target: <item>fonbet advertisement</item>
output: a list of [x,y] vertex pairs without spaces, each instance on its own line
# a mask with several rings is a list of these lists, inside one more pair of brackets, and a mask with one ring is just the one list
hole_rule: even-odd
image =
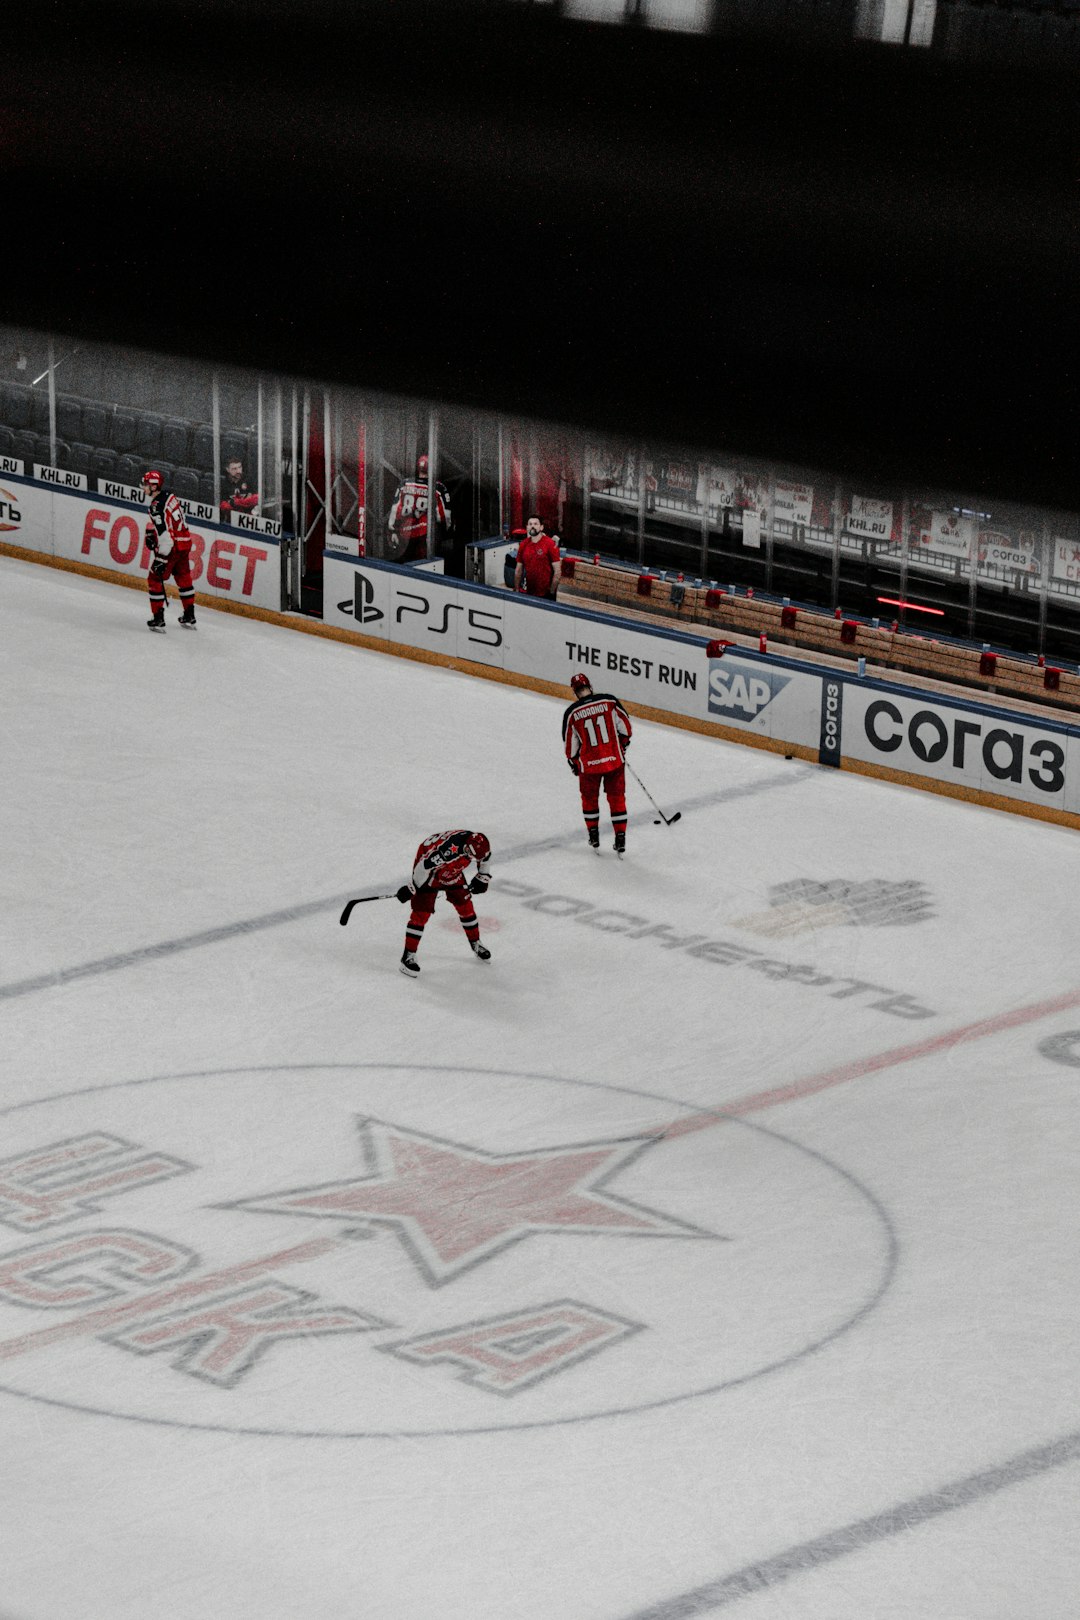
[[[146,519],[142,505],[70,488],[52,488],[6,476],[0,465],[0,537],[11,544],[56,557],[85,562],[123,574],[146,577],[151,557],[142,540]],[[219,525],[197,521],[191,509],[187,512],[193,538],[190,556],[196,590],[275,610],[281,606],[279,543],[267,535],[228,533]]]

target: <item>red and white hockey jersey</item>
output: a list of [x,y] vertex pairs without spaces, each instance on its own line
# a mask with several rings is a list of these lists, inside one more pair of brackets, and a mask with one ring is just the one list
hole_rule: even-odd
[[[428,540],[428,484],[417,480],[406,480],[397,489],[388,518],[388,528],[398,536],[403,546],[410,546]],[[436,539],[447,532],[450,523],[449,494],[443,483],[435,483],[436,516]]]
[[562,728],[567,759],[578,762],[583,774],[606,773],[620,768],[624,761],[623,741],[631,738],[632,728],[629,716],[618,700],[611,695],[594,693],[571,704],[564,713]]
[[179,550],[189,550],[193,540],[183,508],[175,494],[162,490],[150,502],[148,519],[145,529],[145,539],[148,546],[162,558],[168,557],[175,547]]
[[[423,841],[418,848],[411,879],[413,888],[449,888],[464,881],[464,873],[474,855],[464,846],[474,835],[469,829],[456,829],[433,835]],[[490,879],[490,854],[477,862],[477,875]]]

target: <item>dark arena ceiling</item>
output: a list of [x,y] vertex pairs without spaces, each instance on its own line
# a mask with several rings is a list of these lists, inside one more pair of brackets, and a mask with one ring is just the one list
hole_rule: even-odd
[[842,29],[805,26],[813,8],[793,5],[766,29],[735,25],[695,34],[569,21],[553,7],[426,0],[306,4],[9,0],[4,23],[5,113],[0,152],[5,238],[0,321],[710,449],[728,448],[888,479],[906,478],[1080,508],[1076,450],[1080,160],[1075,77],[1050,67],[965,63],[928,51],[852,42]]

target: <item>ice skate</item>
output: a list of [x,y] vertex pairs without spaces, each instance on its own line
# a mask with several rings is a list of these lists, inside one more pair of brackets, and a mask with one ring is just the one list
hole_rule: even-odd
[[595,829],[590,829],[588,833],[588,839],[589,847],[594,851],[599,852],[600,846],[599,832]]
[[481,941],[471,942],[471,948],[475,956],[482,962],[488,962],[491,958],[491,952],[485,947]]
[[147,621],[147,627],[153,630],[164,632],[166,628],[164,616],[164,612],[155,612],[153,616]]
[[400,963],[400,971],[407,976],[414,978],[420,973],[420,966],[414,953],[407,950],[403,953]]
[[617,832],[614,837],[614,842],[613,847],[617,856],[622,859],[625,853],[626,847],[626,837],[624,832]]
[[197,628],[197,622],[193,611],[187,610],[179,617],[177,622],[182,626],[188,628]]

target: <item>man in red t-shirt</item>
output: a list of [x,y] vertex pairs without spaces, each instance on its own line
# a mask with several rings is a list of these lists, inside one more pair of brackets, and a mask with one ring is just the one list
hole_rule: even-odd
[[588,676],[583,673],[573,675],[570,684],[576,698],[564,713],[562,728],[566,756],[572,772],[578,777],[583,811],[590,847],[599,850],[599,793],[602,782],[609,805],[616,854],[621,858],[625,850],[627,816],[625,794],[625,752],[630,742],[632,730],[629,716],[619,700],[609,694],[595,694]]
[[525,537],[518,542],[514,586],[517,592],[555,600],[557,591],[557,574],[560,557],[558,537],[545,534],[540,516],[532,513],[527,520]]

